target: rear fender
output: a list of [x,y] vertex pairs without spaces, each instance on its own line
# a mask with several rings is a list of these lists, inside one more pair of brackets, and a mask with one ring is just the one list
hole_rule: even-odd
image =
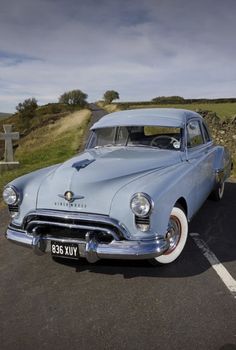
[[213,166],[215,174],[215,181],[216,185],[225,181],[230,176],[232,168],[232,161],[231,156],[228,149],[222,146],[218,146],[215,153],[214,161]]

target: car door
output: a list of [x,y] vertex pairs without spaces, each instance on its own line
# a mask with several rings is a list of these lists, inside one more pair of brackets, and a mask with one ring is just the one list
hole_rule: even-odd
[[192,196],[194,199],[194,206],[196,210],[201,206],[208,196],[212,189],[212,183],[213,179],[212,168],[213,161],[212,142],[206,139],[206,137],[203,132],[203,127],[200,119],[192,119],[187,124],[187,147],[188,161],[191,168]]
[[208,168],[209,170],[207,174],[208,178],[208,192],[210,193],[212,190],[214,186],[215,182],[215,172],[214,167],[215,151],[215,147],[212,140],[208,129],[204,121],[202,119],[201,124],[202,132],[204,139],[205,147],[206,161],[208,165]]

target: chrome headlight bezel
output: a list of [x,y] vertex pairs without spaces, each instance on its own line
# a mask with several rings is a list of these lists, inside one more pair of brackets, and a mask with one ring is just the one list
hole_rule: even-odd
[[[133,213],[138,217],[145,217],[149,216],[154,207],[154,203],[152,199],[149,195],[145,193],[139,192],[140,193],[135,193],[131,198],[130,203],[130,207]],[[136,210],[139,203],[141,208],[141,205],[145,205],[146,203],[146,209],[144,209]],[[143,203],[140,202],[143,201]],[[136,200],[136,204],[135,202]]]
[[3,197],[4,203],[5,203],[9,206],[18,204],[20,201],[20,196],[19,192],[14,186],[10,185],[11,186],[6,186],[3,191]]

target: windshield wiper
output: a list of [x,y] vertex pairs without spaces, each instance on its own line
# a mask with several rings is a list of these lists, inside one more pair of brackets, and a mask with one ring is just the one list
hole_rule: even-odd
[[108,144],[104,145],[99,145],[94,147],[95,149],[107,147],[121,147],[125,145],[122,144]]
[[147,145],[137,144],[129,145],[128,143],[127,147],[142,147],[156,149],[156,148],[161,149],[159,147],[155,146]]

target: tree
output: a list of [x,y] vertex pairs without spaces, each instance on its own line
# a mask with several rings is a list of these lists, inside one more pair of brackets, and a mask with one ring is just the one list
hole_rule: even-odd
[[114,100],[119,99],[119,93],[113,90],[109,90],[105,92],[104,95],[104,99],[107,104],[109,104]]
[[179,104],[177,103],[181,104],[185,103],[185,99],[183,97],[179,96],[160,96],[155,98],[154,99],[153,97],[152,102],[163,104],[169,104],[174,103]]
[[65,92],[65,93],[61,95],[59,99],[59,103],[62,103],[75,106],[76,105],[82,107],[83,107],[87,104],[86,99],[89,96],[80,90],[73,90],[71,91]]
[[26,99],[23,103],[19,103],[16,107],[16,109],[19,113],[21,124],[23,128],[28,128],[30,124],[31,119],[35,116],[35,111],[38,107],[37,101],[35,98],[31,98],[30,99]]

